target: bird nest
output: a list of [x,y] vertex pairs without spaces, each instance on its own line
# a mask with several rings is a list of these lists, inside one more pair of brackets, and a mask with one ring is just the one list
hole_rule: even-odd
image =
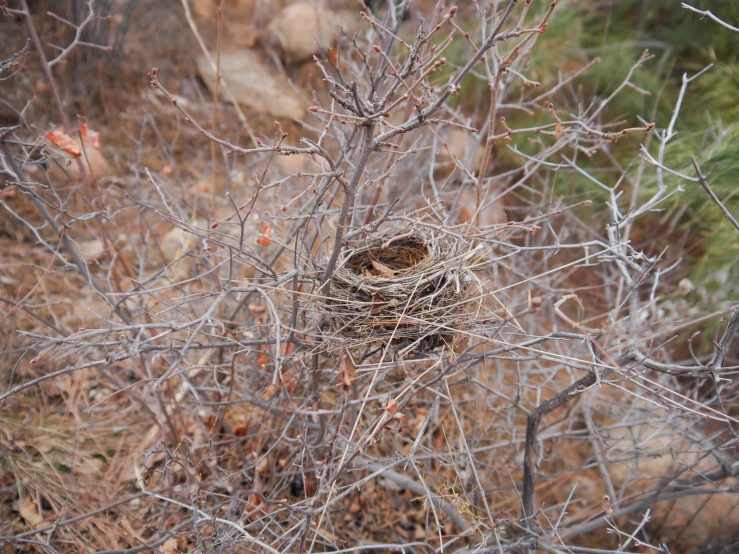
[[356,352],[363,350],[362,358],[392,346],[394,355],[402,358],[411,353],[422,353],[452,342],[459,331],[467,326],[471,285],[476,280],[470,268],[470,262],[475,253],[466,242],[444,232],[425,227],[411,227],[390,228],[367,237],[344,249],[340,256],[331,283],[330,296],[321,296],[316,306],[321,317],[325,350],[335,353],[344,348]]

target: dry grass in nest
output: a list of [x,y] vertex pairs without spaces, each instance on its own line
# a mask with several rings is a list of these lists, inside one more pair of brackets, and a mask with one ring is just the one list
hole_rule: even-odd
[[411,224],[389,228],[357,241],[341,253],[332,281],[330,298],[320,297],[316,308],[323,321],[322,331],[327,340],[324,348],[334,353],[343,348],[369,355],[390,345],[401,359],[411,353],[423,353],[454,340],[457,330],[466,328],[474,315],[467,309],[472,285],[477,281],[471,270],[471,261],[476,251],[466,242],[442,231],[437,231],[427,226]]

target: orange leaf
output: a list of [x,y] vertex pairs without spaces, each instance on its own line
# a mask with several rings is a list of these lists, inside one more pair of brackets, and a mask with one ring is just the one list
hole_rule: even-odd
[[283,381],[285,389],[289,392],[291,392],[298,386],[298,382],[291,374],[287,374],[283,376]]
[[269,400],[275,396],[277,394],[278,390],[277,386],[273,384],[269,384],[262,393],[261,396],[263,400]]
[[54,130],[46,134],[46,138],[55,146],[75,158],[81,156],[81,148],[79,143],[61,131]]
[[270,245],[272,240],[272,230],[269,224],[263,221],[261,224],[261,232],[260,236],[257,241],[259,245],[266,247]]
[[351,384],[357,373],[356,368],[349,354],[345,351],[341,358],[341,363],[339,372],[337,378],[337,388],[338,388],[347,392],[350,390]]
[[339,65],[338,64],[338,49],[335,47],[333,47],[328,49],[327,53],[327,57],[331,64],[335,66]]
[[81,124],[79,129],[81,138],[86,149],[87,148],[92,148],[96,150],[100,150],[99,133],[89,129],[86,124]]

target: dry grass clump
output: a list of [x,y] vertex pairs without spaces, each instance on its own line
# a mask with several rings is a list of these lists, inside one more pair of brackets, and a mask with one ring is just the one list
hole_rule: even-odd
[[323,322],[322,329],[329,352],[344,348],[354,351],[364,350],[367,356],[391,346],[400,358],[412,352],[423,353],[454,340],[456,330],[466,329],[474,315],[468,308],[476,280],[471,269],[476,250],[466,241],[453,235],[419,224],[412,223],[388,228],[355,241],[341,253],[331,284],[330,296],[320,295],[316,309]]

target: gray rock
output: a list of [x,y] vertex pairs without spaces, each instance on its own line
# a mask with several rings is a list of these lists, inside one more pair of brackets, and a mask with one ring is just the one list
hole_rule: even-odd
[[270,42],[281,50],[287,62],[298,62],[311,59],[313,55],[323,49],[328,49],[332,41],[337,38],[340,32],[341,22],[340,18],[329,9],[312,3],[299,2],[288,6],[281,10],[268,26],[268,33]]
[[[305,103],[290,87],[283,77],[276,71],[264,66],[256,53],[248,50],[241,50],[237,52],[222,52],[220,60],[222,77],[227,83],[229,88],[239,103],[258,111],[263,111],[277,117],[285,117],[293,119],[300,118],[305,114]],[[211,91],[215,85],[215,72],[206,58],[202,55],[197,61],[197,68],[200,75]],[[220,98],[226,98],[222,93]]]

